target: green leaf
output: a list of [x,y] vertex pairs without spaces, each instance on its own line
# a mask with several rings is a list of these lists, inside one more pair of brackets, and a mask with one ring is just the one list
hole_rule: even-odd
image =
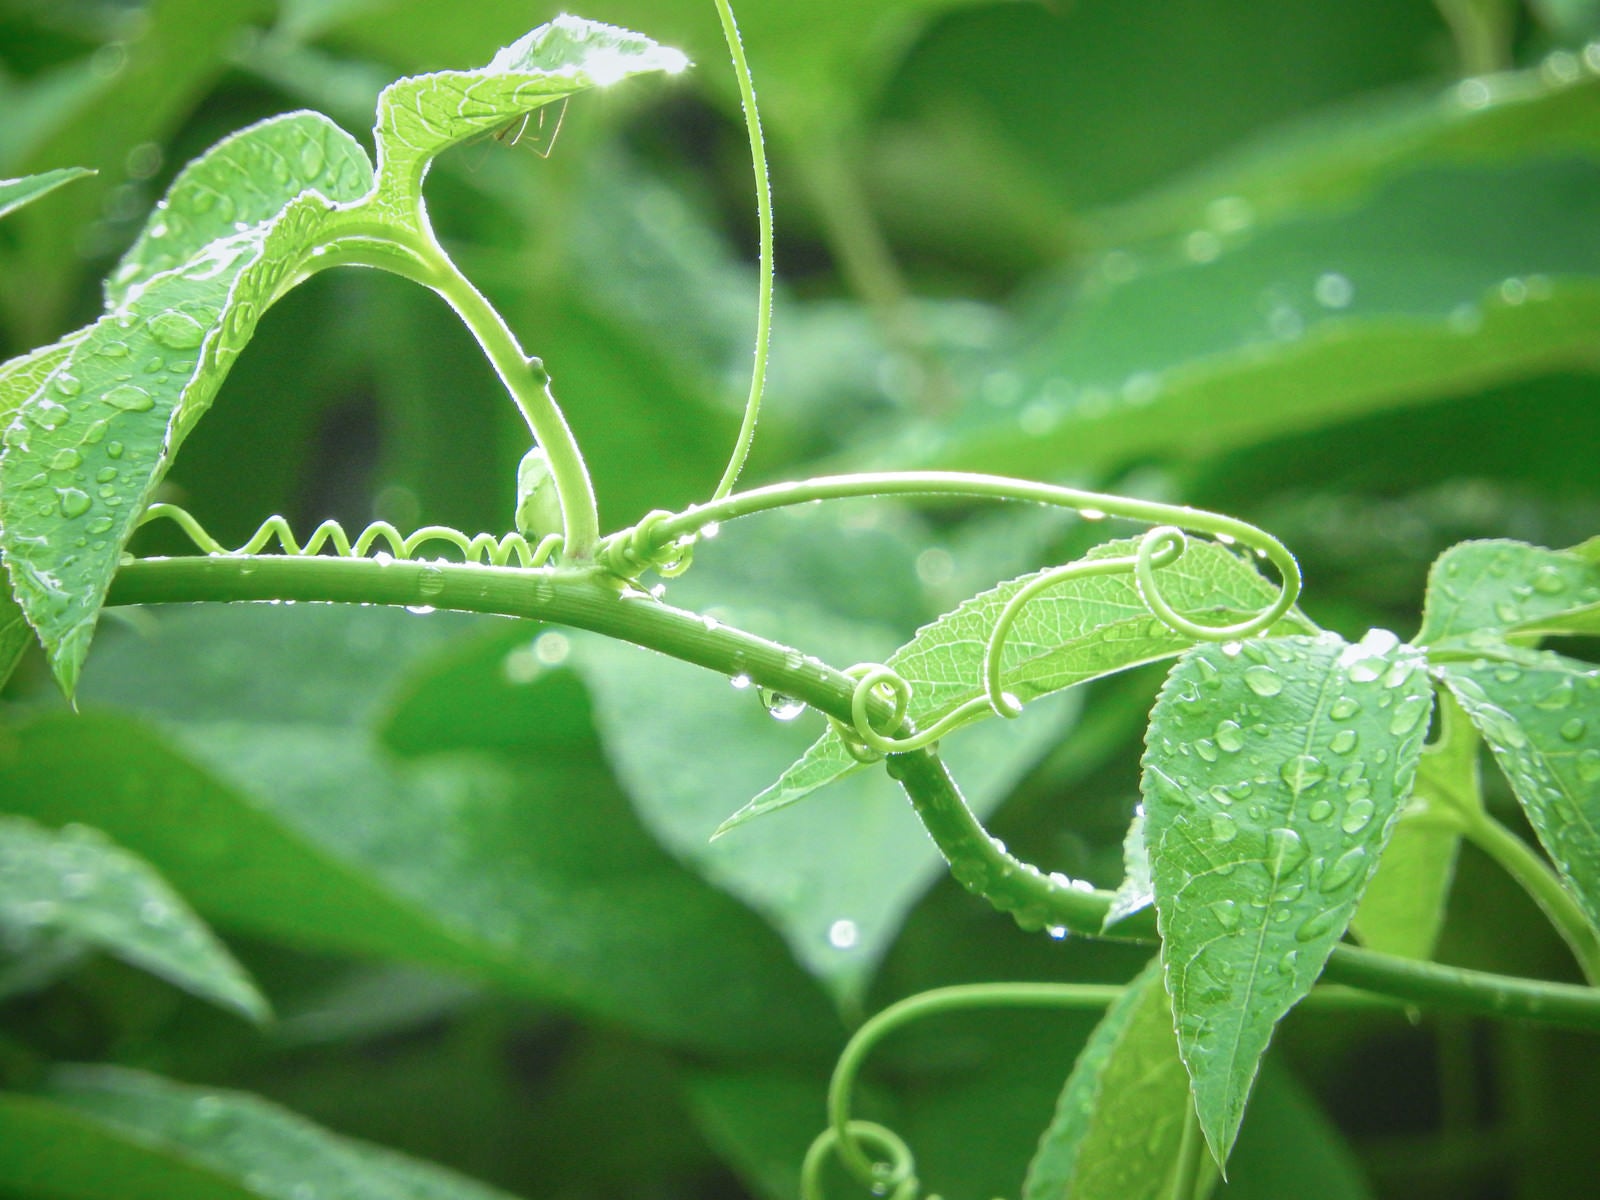
[[1482,649],[1480,658],[1442,663],[1434,667],[1492,751],[1543,846],[1594,926],[1600,929],[1600,668],[1553,653],[1510,647]]
[[0,1094],[0,1185],[32,1194],[39,1189],[76,1196],[160,1200],[172,1198],[304,1200],[308,1197],[380,1197],[386,1200],[506,1200],[506,1194],[436,1166],[373,1145],[338,1136],[274,1104],[245,1094],[183,1085],[141,1072],[111,1067],[55,1068],[35,1094]]
[[1223,236],[1204,230],[1152,254],[1118,250],[1058,282],[1025,315],[1026,342],[1001,350],[964,409],[938,429],[913,431],[904,445],[919,464],[1033,475],[1111,467],[1152,456],[1198,461],[1231,449],[1370,413],[1456,395],[1473,388],[1587,363],[1586,332],[1600,322],[1600,247],[1585,234],[1600,218],[1600,162],[1556,159],[1496,169],[1432,166],[1393,180],[1358,207]]
[[658,72],[677,74],[689,65],[683,54],[628,30],[563,14],[500,50],[486,67],[470,71],[445,71],[399,79],[380,94],[375,132],[380,166],[376,204],[403,215],[413,212],[429,162],[441,152],[474,136],[494,132],[542,106],[588,88],[602,88],[639,74]]
[[56,833],[22,817],[0,816],[0,925],[28,935],[44,930],[61,931],[162,977],[176,985],[259,1021],[268,1017],[269,1007],[242,969],[187,906],[146,862],[113,844],[96,830],[77,825]]
[[1433,696],[1420,652],[1380,630],[1352,646],[1330,633],[1195,647],[1173,669],[1152,714],[1144,760],[1143,791],[1162,950],[1182,1054],[1192,1078],[1200,1123],[1219,1165],[1227,1161],[1261,1057],[1276,1024],[1311,987],[1354,912],[1414,781]]
[[0,180],[0,218],[38,199],[68,182],[94,174],[91,169],[71,166],[21,178]]
[[1107,930],[1127,917],[1153,904],[1154,894],[1145,824],[1147,819],[1141,806],[1130,823],[1123,843],[1124,876],[1107,911],[1103,926]]
[[1600,633],[1600,566],[1577,551],[1554,551],[1510,540],[1485,540],[1460,543],[1443,552],[1430,568],[1422,625],[1415,639],[1416,644],[1432,646],[1454,639],[1487,634],[1497,643],[1509,636],[1534,637],[1548,633]]
[[[240,132],[179,177],[166,213],[159,210],[110,289],[113,307],[75,342],[65,363],[25,402],[7,430],[0,465],[0,541],[17,599],[40,638],[63,690],[72,694],[97,621],[99,608],[127,540],[185,437],[204,413],[264,311],[303,276],[307,261],[336,201],[353,199],[367,189],[363,172],[353,165],[360,150],[323,118],[293,113]],[[238,165],[252,163],[257,143],[268,175],[255,186],[267,194],[246,210],[251,217],[270,210],[271,216],[196,249],[188,225],[202,199]],[[170,237],[186,257],[181,265],[154,275],[167,260],[150,245]],[[195,237],[212,231],[216,199],[199,213]],[[302,148],[291,167],[280,150],[287,138]],[[328,146],[344,147],[330,176]],[[311,189],[321,184],[336,191],[330,196]]]
[[[1079,683],[1181,653],[1193,640],[1165,626],[1151,614],[1130,574],[1072,579],[1039,595],[1021,611],[1008,639],[1001,666],[1005,689],[1024,703]],[[913,687],[908,716],[924,729],[982,692],[982,664],[989,636],[1008,601],[1042,572],[1016,578],[978,595],[924,628],[885,661]],[[1276,590],[1245,559],[1218,545],[1194,540],[1180,560],[1161,572],[1169,599],[1181,613],[1219,623],[1242,620],[1270,605]],[[724,822],[723,831],[791,804],[860,767],[831,728],[773,784]],[[1108,542],[1090,552],[1084,561],[1133,553],[1135,540]],[[1280,629],[1302,631],[1312,628],[1304,618],[1293,613],[1280,622]]]
[[1023,1200],[1153,1200],[1171,1195],[1171,1175],[1177,1159],[1186,1113],[1191,1102],[1187,1076],[1174,1038],[1171,1003],[1162,985],[1159,960],[1153,960],[1109,1010],[1084,1049],[1061,1094],[1053,1120],[1042,1137],[1023,1187]]
[[[520,684],[501,690],[534,727],[563,724],[569,734],[521,757],[492,756],[442,738],[404,758],[380,743],[379,730],[404,675],[455,636],[484,627],[464,618],[351,608],[235,606],[152,613],[143,637],[110,640],[85,676],[82,717],[45,716],[15,730],[14,753],[0,755],[0,790],[9,807],[49,823],[92,823],[150,861],[212,922],[307,948],[432,967],[593,1016],[675,1044],[732,1052],[783,1045],[813,1050],[837,1035],[823,994],[790,962],[781,943],[757,918],[674,863],[640,829],[601,760],[586,718],[561,712],[573,689]],[[406,701],[413,712],[432,701],[424,679]],[[142,720],[104,711],[110,701],[140,713]]]

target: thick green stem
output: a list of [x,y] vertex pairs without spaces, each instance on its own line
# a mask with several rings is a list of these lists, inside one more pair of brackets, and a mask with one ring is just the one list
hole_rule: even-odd
[[[545,620],[600,632],[730,676],[742,676],[848,722],[857,680],[798,651],[660,602],[631,589],[619,591],[599,569],[534,570],[421,562],[279,556],[214,556],[134,561],[121,568],[108,597],[108,604],[175,603],[277,599],[439,607]],[[1045,875],[1013,858],[984,832],[935,753],[921,750],[887,760],[944,855],[968,873],[984,872],[994,893],[1028,920],[1094,937],[1100,933],[1114,894]],[[1402,959],[1340,945],[1329,961],[1324,978],[1422,1005],[1490,1016],[1513,1017],[1600,1031],[1600,990],[1498,976]],[[1156,932],[1148,909],[1115,926],[1115,936],[1149,938]]]

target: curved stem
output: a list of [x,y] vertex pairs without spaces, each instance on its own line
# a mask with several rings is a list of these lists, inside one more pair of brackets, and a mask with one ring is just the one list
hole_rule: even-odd
[[377,235],[368,236],[358,221],[337,226],[316,269],[337,265],[360,265],[385,270],[426,286],[446,301],[474,336],[547,456],[562,510],[564,557],[577,562],[589,560],[600,538],[597,500],[581,450],[551,390],[551,380],[540,359],[526,354],[502,316],[452,261],[426,227],[414,231],[386,224]]
[[[530,570],[477,565],[267,555],[137,560],[122,566],[110,589],[108,605],[282,599],[438,607],[552,621],[605,634],[732,676],[741,675],[839,719],[849,720],[857,680],[799,651],[658,602],[637,591],[618,591],[599,568]],[[1099,936],[1114,893],[1076,885],[1062,876],[1047,876],[1011,856],[982,829],[936,754],[924,749],[886,760],[960,879],[966,862],[986,876],[983,890],[991,901],[1043,924],[1091,936]],[[1424,963],[1339,945],[1326,966],[1324,978],[1413,1003],[1481,1015],[1520,1018],[1600,1032],[1600,990],[1522,979]],[[1112,936],[1154,939],[1154,918],[1147,908],[1115,926]],[[880,699],[873,720],[888,716],[893,705]]]
[[1461,823],[1463,835],[1511,876],[1534,901],[1571,948],[1590,984],[1600,986],[1600,940],[1582,910],[1544,858],[1528,844],[1487,813],[1480,811],[1466,816]]
[[730,493],[743,468],[752,444],[764,389],[769,352],[774,283],[774,238],[770,181],[760,120],[753,84],[738,28],[728,0],[715,1],[737,80],[754,169],[759,232],[759,298],[752,379],[743,420],[730,461],[713,494],[713,500],[720,500]]

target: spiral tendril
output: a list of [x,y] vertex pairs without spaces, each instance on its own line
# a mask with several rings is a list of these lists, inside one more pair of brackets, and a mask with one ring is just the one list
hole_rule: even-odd
[[504,567],[513,563],[526,570],[545,566],[562,550],[562,535],[553,533],[532,544],[517,531],[499,537],[488,533],[469,535],[447,526],[429,524],[405,536],[392,524],[380,521],[368,525],[352,539],[340,523],[330,518],[317,526],[303,544],[296,539],[287,520],[279,515],[270,516],[240,548],[228,549],[211,536],[194,516],[176,505],[155,502],[146,509],[138,523],[138,528],[162,518],[175,523],[198,549],[211,556],[233,557],[257,555],[275,541],[285,555],[315,557],[331,546],[337,558],[368,558],[381,542],[394,559],[404,561],[416,559],[421,546],[441,542],[458,550],[464,562]]

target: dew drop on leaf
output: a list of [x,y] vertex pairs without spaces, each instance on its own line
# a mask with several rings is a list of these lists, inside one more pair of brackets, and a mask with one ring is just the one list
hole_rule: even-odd
[[148,391],[135,385],[122,385],[108,391],[103,398],[104,402],[114,408],[128,412],[142,412],[151,410],[154,405],[153,399]]
[[1312,755],[1297,755],[1285,762],[1280,771],[1280,775],[1284,782],[1297,792],[1304,792],[1327,777],[1327,767],[1321,760]]
[[1370,823],[1375,811],[1374,803],[1365,796],[1355,796],[1347,805],[1340,826],[1345,833],[1353,835],[1358,833]]
[[91,498],[83,490],[73,487],[63,487],[56,490],[62,515],[68,518],[75,518],[87,512],[92,503]]
[[172,349],[184,350],[196,348],[203,342],[206,331],[199,321],[188,314],[177,310],[166,310],[151,318],[148,324],[152,336],[160,343]]
[[1244,679],[1248,687],[1256,694],[1264,698],[1269,698],[1282,692],[1282,680],[1270,667],[1259,665],[1247,669],[1244,673]]

